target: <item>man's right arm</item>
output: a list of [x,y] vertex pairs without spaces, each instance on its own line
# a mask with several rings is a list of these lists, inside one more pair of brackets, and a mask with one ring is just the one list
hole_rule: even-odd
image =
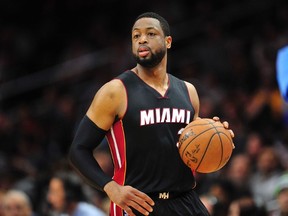
[[106,133],[112,126],[116,117],[121,119],[126,111],[127,102],[125,89],[121,81],[117,80],[113,80],[106,84],[97,92],[85,116],[80,124],[71,147],[69,156],[72,164],[79,173],[93,186],[106,192],[111,201],[122,208],[131,216],[136,216],[131,209],[135,209],[144,215],[148,215],[153,210],[152,207],[154,203],[152,199],[144,193],[130,186],[126,185],[123,186],[118,184],[105,174],[93,156],[93,150],[100,144]]
[[104,138],[107,132],[111,127],[113,123],[115,118],[118,114],[119,107],[121,106],[120,101],[121,91],[122,85],[118,80],[114,80],[107,83],[103,86],[100,89],[96,94],[86,114],[81,121],[79,125],[70,148],[69,154],[69,158],[72,165],[78,172],[88,183],[99,190],[103,190],[104,186],[110,181],[112,181],[112,178],[103,172],[103,171],[95,159],[93,155],[93,151],[101,142]]

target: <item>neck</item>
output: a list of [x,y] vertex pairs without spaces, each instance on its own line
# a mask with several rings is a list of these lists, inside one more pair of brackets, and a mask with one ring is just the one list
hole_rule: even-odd
[[162,95],[164,95],[165,94],[167,89],[168,89],[169,84],[168,83],[169,79],[165,67],[165,70],[160,68],[156,68],[150,69],[144,68],[138,65],[136,67],[132,69],[133,72],[137,74],[139,78],[143,80],[146,84],[150,86],[156,90]]
[[166,68],[161,67],[159,66],[152,68],[145,68],[140,65],[137,65],[136,67],[132,69],[140,78],[144,80],[153,82],[158,83],[165,83],[167,76]]

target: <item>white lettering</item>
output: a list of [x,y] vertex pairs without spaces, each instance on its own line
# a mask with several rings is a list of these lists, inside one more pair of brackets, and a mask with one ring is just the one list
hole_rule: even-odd
[[171,122],[170,111],[170,109],[168,108],[163,108],[161,121],[162,123],[165,122],[169,122],[167,123]]
[[145,110],[141,110],[140,113],[140,126],[147,125],[149,125],[157,123],[184,123],[189,124],[190,122],[191,115],[191,111],[182,109],[173,108],[163,108],[161,111],[161,108],[154,108],[156,109]]
[[161,113],[160,112],[160,108],[156,108],[155,110],[156,118],[156,123],[160,123]]
[[190,122],[190,111],[188,109],[186,112],[186,124],[189,124]]
[[152,110],[144,111],[146,110],[140,112],[141,121],[140,119],[140,124],[141,126],[145,125],[154,124],[154,110]]
[[180,110],[174,108],[172,114],[172,122],[179,122],[184,123],[185,119],[185,110],[182,109]]

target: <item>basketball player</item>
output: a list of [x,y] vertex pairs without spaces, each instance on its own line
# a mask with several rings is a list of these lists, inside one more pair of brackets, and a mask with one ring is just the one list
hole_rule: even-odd
[[[166,20],[157,14],[149,12],[141,15],[136,19],[132,29],[132,51],[137,63],[136,67],[124,72],[116,78],[104,85],[96,94],[86,114],[80,123],[70,150],[70,158],[73,165],[93,186],[106,192],[111,201],[110,216],[136,215],[171,216],[208,216],[208,212],[193,189],[196,184],[192,171],[184,164],[179,155],[176,145],[178,138],[178,131],[199,116],[199,101],[197,93],[193,85],[183,81],[167,73],[167,50],[171,48],[172,42],[169,26]],[[114,175],[113,179],[104,173],[93,157],[92,150],[100,143],[105,135],[109,143],[114,163]],[[228,122],[223,122],[224,127],[228,128]]]

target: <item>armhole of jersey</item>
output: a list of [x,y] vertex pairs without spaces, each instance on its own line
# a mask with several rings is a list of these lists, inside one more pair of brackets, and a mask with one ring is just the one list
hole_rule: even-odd
[[122,118],[121,118],[118,116],[115,117],[114,123],[124,118],[128,109],[128,96],[127,89],[123,81],[124,80],[122,80],[119,78],[114,78],[114,80],[119,80],[122,84],[125,90],[126,103],[126,107],[124,112]]
[[194,112],[194,114],[193,118],[194,120],[195,112],[195,108],[191,100],[191,97],[189,89],[186,83],[188,82],[184,81],[183,82],[184,84],[186,89],[189,100]]

